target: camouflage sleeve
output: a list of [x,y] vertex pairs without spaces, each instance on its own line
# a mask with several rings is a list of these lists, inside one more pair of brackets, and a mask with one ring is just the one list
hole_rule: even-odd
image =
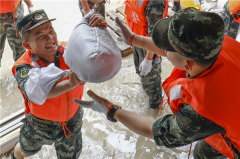
[[28,64],[24,64],[22,65],[17,65],[15,69],[16,69],[16,72],[15,77],[19,87],[20,87],[22,93],[25,95],[25,96],[27,100],[27,97],[24,86],[28,79],[29,78],[28,73],[32,67]]
[[239,23],[236,22],[233,18],[229,11],[229,7],[228,2],[224,5],[223,11],[221,15],[223,19],[225,27],[225,35],[232,37],[234,39],[236,39],[238,33],[239,27]]
[[165,9],[165,1],[163,0],[150,0],[147,4],[145,8],[145,13],[147,21],[148,26],[148,30],[147,31],[148,35],[151,35],[152,31],[153,28],[155,23],[159,20],[163,18],[163,14]]
[[212,135],[219,133],[226,133],[224,128],[198,114],[190,105],[186,104],[180,108],[179,112],[173,115],[167,115],[160,119],[159,119],[154,123],[152,128],[154,139],[157,145],[161,146],[165,146],[171,148],[177,147],[189,144],[195,141],[200,140]]

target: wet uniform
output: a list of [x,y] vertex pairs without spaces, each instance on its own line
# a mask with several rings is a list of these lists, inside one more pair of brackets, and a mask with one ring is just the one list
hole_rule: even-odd
[[[22,45],[22,41],[20,35],[16,36],[15,27],[12,12],[8,12],[6,13],[0,13],[0,67],[1,65],[1,61],[2,55],[4,51],[5,43],[7,37],[8,41],[8,42],[13,52],[13,58],[15,62],[26,50]],[[21,1],[18,6],[15,10],[16,14],[15,21],[16,21],[23,16],[24,10],[22,3]]]
[[[161,62],[157,61],[156,55],[154,55],[152,63],[152,68],[150,72],[145,76],[140,76],[140,74],[139,67],[141,63],[144,59],[147,53],[147,51],[141,48],[134,46],[133,49],[134,58],[134,62],[136,70],[136,72],[140,77],[143,88],[147,94],[149,98],[149,104],[151,108],[155,108],[159,106],[162,100],[161,78]],[[148,26],[147,33],[150,37],[154,24],[159,20],[163,18],[163,14],[165,10],[165,1],[163,0],[155,1],[157,0],[149,0],[145,8],[145,13]]]
[[[20,138],[19,140],[21,145],[21,149],[25,154],[30,155],[36,154],[37,152],[41,150],[42,145],[52,145],[54,142],[55,144],[56,153],[58,158],[70,159],[75,158],[77,159],[80,155],[82,148],[82,135],[81,131],[83,114],[83,108],[79,107],[77,111],[73,117],[68,121],[66,121],[66,126],[71,132],[71,136],[68,140],[64,135],[63,127],[59,125],[59,122],[41,119],[42,118],[33,119],[31,113],[28,114],[28,119],[26,118],[21,121],[24,123],[21,129],[20,134]],[[24,86],[28,79],[28,73],[32,67],[28,64],[21,65],[16,65],[16,75],[15,77],[20,88],[22,92],[28,100],[26,92]],[[34,54],[31,54],[32,59],[37,62],[37,60],[42,59],[45,64],[47,65],[51,64],[48,61]],[[63,55],[57,51],[55,59],[55,66],[60,67],[59,61],[58,59]],[[68,137],[69,136],[68,131],[66,131]]]
[[228,2],[224,5],[222,15],[221,15],[224,21],[225,27],[225,35],[232,37],[234,39],[236,39],[238,32],[240,24],[235,21],[229,11],[229,2],[227,1]]
[[[195,141],[198,141],[193,151],[194,159],[199,159],[215,157],[214,159],[225,159],[226,157],[216,150],[206,142],[203,139],[209,136],[220,133],[225,134],[226,132],[224,128],[218,125],[212,121],[200,115],[195,111],[191,105],[187,104],[181,106],[180,110],[175,114],[167,115],[162,118],[158,119],[153,125],[152,129],[154,138],[156,144],[160,146],[165,146],[171,148],[183,146],[191,143]],[[198,76],[191,77],[187,74],[185,75],[189,78],[194,78]]]
[[[96,9],[96,13],[101,14],[104,18],[105,16],[105,5],[106,1],[104,0],[100,2],[96,5],[98,5]],[[84,17],[84,9],[80,0],[78,0],[79,7],[82,14]],[[90,10],[91,9],[94,7],[94,3],[91,2],[91,0],[87,0]]]

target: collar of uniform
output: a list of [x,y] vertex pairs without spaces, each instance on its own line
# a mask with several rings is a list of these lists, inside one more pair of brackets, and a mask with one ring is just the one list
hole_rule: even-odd
[[[47,59],[42,58],[35,54],[31,52],[31,58],[35,61],[37,62],[40,58],[46,65],[49,65],[51,63],[46,60]],[[62,55],[58,50],[56,53],[55,60],[57,61]]]

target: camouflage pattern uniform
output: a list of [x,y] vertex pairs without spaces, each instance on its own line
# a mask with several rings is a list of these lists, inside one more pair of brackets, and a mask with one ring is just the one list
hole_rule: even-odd
[[[140,76],[142,85],[149,98],[149,102],[150,108],[158,108],[162,100],[161,78],[161,62],[157,61],[156,55],[154,55],[152,63],[152,68],[150,72],[145,76],[141,76],[140,74],[139,67],[141,63],[144,59],[147,53],[147,51],[141,48],[134,46],[133,49],[134,64],[135,64],[136,73]],[[151,35],[154,24],[159,20],[163,18],[163,14],[165,9],[165,1],[163,0],[155,1],[157,0],[149,0],[145,8],[145,13],[147,21],[148,26],[147,35]]]
[[[160,49],[177,52],[183,56],[197,60],[201,57],[201,60],[205,61],[211,59],[211,64],[218,55],[223,42],[224,30],[224,25],[221,18],[216,14],[205,12],[201,12],[203,16],[199,16],[199,13],[195,13],[196,9],[192,8],[189,8],[176,12],[174,16],[170,19],[160,22],[156,24],[152,34],[153,41]],[[214,122],[204,117],[194,110],[194,109],[190,104],[183,103],[176,114],[169,114],[155,121],[152,127],[153,136],[156,144],[160,146],[164,146],[171,148],[183,146],[191,143],[195,141],[199,141],[194,148],[193,155],[195,159],[220,159],[227,158],[203,140],[205,138],[220,133],[224,136],[226,133],[225,129]],[[206,29],[214,27],[215,30],[210,32],[204,32],[201,30],[193,35],[194,28],[198,26]],[[231,147],[235,153],[236,158],[240,158],[240,153],[234,150],[229,142],[227,142]],[[186,72],[186,78],[192,79],[197,77],[202,74],[195,76],[191,76]],[[201,47],[211,42],[211,48]],[[189,31],[188,25],[191,25],[192,30]],[[190,47],[190,41],[192,46],[198,46],[196,47]],[[202,40],[203,38],[212,40]],[[206,17],[210,18],[207,20],[204,18]],[[182,19],[184,19],[184,24],[182,20]]]
[[225,27],[225,35],[232,37],[234,39],[236,39],[238,32],[240,24],[236,22],[232,16],[229,11],[229,7],[228,0],[227,2],[224,6],[223,11],[221,15],[224,21]]
[[[66,123],[67,128],[71,131],[71,137],[67,139],[64,134],[62,126],[60,126],[59,122],[52,121],[46,120],[52,124],[45,124],[39,121],[47,121],[38,117],[38,120],[32,119],[31,113],[28,114],[28,118],[25,118],[21,121],[24,123],[20,131],[20,137],[19,139],[21,147],[21,151],[28,155],[33,155],[37,153],[37,152],[41,150],[42,145],[50,145],[54,144],[56,151],[57,157],[63,159],[76,159],[80,156],[82,149],[82,133],[81,131],[83,114],[84,112],[82,107],[79,108],[75,115],[68,121]],[[20,88],[28,101],[24,86],[28,79],[29,78],[28,73],[32,67],[28,64],[21,65],[16,65],[16,75],[15,77]],[[31,54],[31,57],[37,62],[38,59],[42,59],[45,64],[49,65],[50,63],[46,60],[34,54]],[[60,67],[59,58],[63,55],[58,52],[56,54],[55,66]],[[67,136],[69,136],[68,132],[66,129]]]
[[203,139],[209,136],[219,133],[226,134],[225,129],[208,119],[200,115],[195,111],[191,105],[187,104],[181,106],[180,110],[175,114],[167,115],[162,118],[158,119],[153,125],[152,129],[155,142],[158,146],[165,146],[171,148],[183,146],[191,143],[195,141],[198,141],[194,149],[194,155],[193,153],[195,159],[202,159],[204,158],[217,157],[213,159],[221,159],[225,157],[205,142]]
[[[13,52],[13,58],[15,62],[25,51],[25,49],[22,45],[22,41],[20,35],[16,36],[15,27],[12,12],[7,12],[9,13],[0,13],[0,67],[1,65],[1,61],[2,55],[4,51],[5,43],[7,37],[10,46]],[[16,13],[15,21],[16,21],[23,16],[24,10],[22,3],[21,1],[15,11]]]
[[[97,8],[95,9],[96,11],[96,13],[101,14],[104,18],[105,16],[105,5],[106,1],[104,0],[103,0],[97,4]],[[80,0],[78,0],[79,7],[82,14],[83,17],[84,15],[84,9]],[[95,0],[87,0],[90,10],[91,9],[95,8],[94,7],[94,3],[91,2]]]

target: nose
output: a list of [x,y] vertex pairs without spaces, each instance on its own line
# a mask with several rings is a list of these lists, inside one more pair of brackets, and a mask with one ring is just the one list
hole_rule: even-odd
[[49,33],[47,38],[49,38],[46,40],[49,40],[53,39],[53,36],[50,34]]

